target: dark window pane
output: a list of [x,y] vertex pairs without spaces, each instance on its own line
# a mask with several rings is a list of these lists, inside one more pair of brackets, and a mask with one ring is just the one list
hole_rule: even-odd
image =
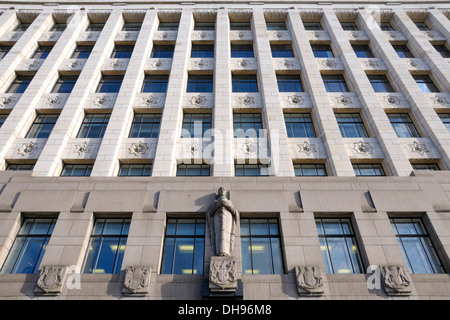
[[286,24],[283,22],[266,22],[267,30],[274,31],[278,31],[287,30]]
[[93,48],[93,46],[87,45],[81,45],[77,46],[74,52],[71,57],[71,58],[76,59],[85,59],[89,58],[91,52]]
[[277,75],[277,79],[279,92],[303,92],[303,89],[301,81],[300,76],[296,75]]
[[254,58],[253,45],[233,45],[232,43],[231,48],[231,58]]
[[285,113],[285,121],[287,133],[289,138],[302,137],[316,137],[316,136],[311,116],[309,113]]
[[163,93],[167,91],[168,77],[167,75],[146,75],[144,79],[143,85],[142,92],[159,92]]
[[123,76],[117,76],[109,75],[107,76],[103,76],[97,88],[97,93],[118,93],[120,89],[123,80]]
[[343,30],[348,31],[357,31],[359,30],[357,26],[354,22],[341,22],[341,27],[342,25]]
[[109,122],[110,114],[86,114],[82,124],[79,132],[77,138],[102,138],[106,129],[108,122]]
[[249,22],[230,22],[230,30],[251,30],[251,27]]
[[409,48],[405,45],[393,45],[394,50],[395,50],[400,58],[414,58],[413,54],[410,52]]
[[52,114],[39,114],[35,119],[31,127],[26,136],[26,138],[48,138],[59,116],[60,115]]
[[334,56],[333,52],[330,45],[311,45],[314,55],[315,58],[333,58]]
[[369,46],[367,45],[352,45],[353,49],[354,50],[357,57],[360,58],[373,58],[374,56]]
[[207,76],[193,75],[189,75],[188,78],[187,88],[187,92],[212,92],[213,90],[213,76],[205,75]]
[[427,93],[440,92],[436,85],[434,83],[429,76],[425,75],[413,75],[413,77],[418,85],[422,92]]
[[160,22],[159,25],[158,30],[161,31],[177,31],[179,26],[179,23],[177,22]]
[[175,46],[173,45],[154,45],[152,50],[151,57],[152,58],[173,58],[174,50]]
[[54,87],[52,91],[54,93],[71,93],[72,90],[78,78],[78,76],[60,76]]
[[132,124],[129,137],[132,138],[156,138],[158,137],[161,119],[161,114],[142,113],[140,114],[135,114]]
[[321,26],[320,22],[303,22],[305,30],[310,31],[318,31],[323,30],[322,26]]
[[271,44],[271,47],[272,57],[277,58],[285,58],[294,57],[294,54],[291,45],[277,45]]
[[194,31],[214,31],[215,29],[215,23],[213,22],[195,22],[194,29]]
[[368,75],[368,78],[371,83],[373,88],[375,92],[394,92],[394,90],[389,81],[387,77],[383,75]]
[[420,137],[420,136],[408,114],[404,113],[389,113],[387,115],[398,137],[402,138],[407,137]]
[[327,175],[325,167],[325,165],[323,164],[306,163],[304,164],[294,164],[294,169],[296,177],[297,176],[325,176]]
[[32,76],[17,76],[16,78],[7,91],[7,93],[24,93],[26,89],[30,83],[33,78]]
[[381,164],[376,163],[374,164],[353,164],[353,168],[356,176],[385,176],[385,174]]
[[177,176],[209,176],[210,174],[210,166],[206,164],[181,164],[177,166]]
[[344,76],[340,75],[322,75],[322,77],[327,92],[348,92],[349,90],[346,83]]
[[191,58],[214,58],[214,45],[192,45],[191,56]]
[[233,75],[232,78],[232,91],[235,92],[258,92],[257,78],[256,75]]
[[112,53],[111,58],[125,58],[127,59],[131,58],[133,52],[134,46],[135,45],[116,45]]

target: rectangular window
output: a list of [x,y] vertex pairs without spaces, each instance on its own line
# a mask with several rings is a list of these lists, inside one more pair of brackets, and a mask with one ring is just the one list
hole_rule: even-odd
[[390,22],[380,22],[380,27],[382,31],[395,31],[395,29],[393,27]]
[[8,116],[8,114],[0,114],[0,129],[1,127],[7,118]]
[[390,220],[395,234],[410,272],[415,274],[418,273],[423,273],[432,274],[445,272],[429,236],[420,218],[395,218]]
[[1,45],[0,46],[0,59],[3,59],[11,49],[12,47],[13,46]]
[[77,46],[74,52],[71,57],[73,59],[88,59],[93,49],[93,46],[91,45],[77,45]]
[[425,22],[414,22],[415,24],[419,29],[419,30],[424,31],[431,31],[431,30]]
[[39,45],[37,49],[34,53],[31,58],[34,59],[46,59],[49,54],[53,48],[53,46],[49,46]]
[[315,218],[321,249],[327,275],[328,274],[356,274],[363,273],[363,267],[355,235],[349,218]]
[[286,113],[284,114],[287,133],[289,138],[308,137],[316,137],[313,123],[312,118],[310,113]]
[[393,92],[395,91],[387,77],[384,75],[368,75],[368,78],[375,92]]
[[191,58],[214,58],[214,45],[197,45],[193,44],[192,47],[191,54]]
[[151,57],[152,58],[173,58],[174,51],[175,45],[154,45],[152,50]]
[[67,29],[67,24],[65,23],[55,23],[51,31],[58,31],[60,32],[65,31],[66,27]]
[[258,92],[257,76],[255,75],[232,75],[232,92]]
[[121,219],[117,218],[111,219],[105,218],[107,219],[96,219],[88,248],[89,248],[83,267],[83,273],[108,274],[119,274],[121,270],[122,262],[127,240],[131,219]]
[[240,223],[241,235],[242,261],[242,272],[245,274],[283,274],[284,270],[280,232],[279,229],[279,224],[277,219],[263,219],[241,219]]
[[33,78],[33,76],[17,76],[9,88],[8,87],[7,93],[24,93]]
[[435,93],[440,92],[436,85],[434,83],[428,75],[413,75],[413,77],[418,85],[422,92],[427,93]]
[[142,24],[141,22],[126,22],[123,27],[122,30],[123,31],[140,31]]
[[414,170],[423,171],[440,171],[440,169],[437,163],[413,163],[412,166]]
[[385,174],[381,164],[377,163],[354,163],[353,166],[354,172],[356,176],[385,176]]
[[143,82],[142,92],[160,93],[164,93],[167,92],[168,78],[170,77],[167,75],[146,75]]
[[232,44],[231,47],[231,58],[253,58],[254,56],[253,45],[236,45]]
[[54,93],[71,93],[75,85],[78,78],[78,76],[77,75],[73,76],[69,76],[65,75],[64,76],[60,76],[54,87],[52,91]]
[[388,113],[387,115],[396,133],[399,138],[417,137],[421,137],[420,136],[413,123],[410,117],[407,113]]
[[133,52],[134,46],[135,45],[115,45],[114,49],[112,53],[111,58],[122,58],[127,59],[131,58]]
[[21,23],[13,30],[16,31],[25,31],[30,27],[31,23]]
[[61,173],[61,176],[79,177],[86,176],[90,176],[91,172],[92,172],[93,164],[64,164],[63,169]]
[[278,87],[279,92],[303,92],[303,89],[300,76],[298,75],[277,75],[277,79]]
[[213,92],[213,76],[211,75],[189,75],[188,77],[187,88],[187,92]]
[[215,31],[215,23],[213,22],[195,22],[194,27],[194,31]]
[[241,176],[269,176],[269,166],[266,164],[235,164],[235,175],[236,177]]
[[336,113],[335,115],[337,120],[340,131],[343,138],[364,137],[368,137],[368,134],[364,126],[361,116],[357,113]]
[[280,45],[276,44],[278,45],[271,44],[270,47],[271,47],[272,57],[275,58],[289,58],[294,57],[294,55],[292,47],[290,44]]
[[414,56],[409,49],[408,46],[404,45],[393,45],[394,50],[395,50],[400,58],[414,58]]
[[235,138],[244,137],[257,137],[261,134],[260,130],[262,130],[262,119],[260,113],[234,113],[233,118],[234,136]]
[[179,25],[179,23],[177,22],[160,22],[158,27],[158,31],[178,31]]
[[327,176],[327,174],[326,169],[324,164],[312,163],[304,163],[302,164],[294,164],[294,168],[295,176]]
[[334,56],[333,52],[330,45],[311,45],[313,52],[315,58],[333,58]]
[[159,133],[160,126],[161,120],[161,114],[155,113],[135,113],[132,123],[130,132],[129,137],[132,138],[157,138]]
[[438,113],[438,115],[449,132],[450,132],[450,113]]
[[33,170],[34,166],[34,163],[30,163],[26,164],[22,163],[8,163],[6,169],[6,171],[29,171]]
[[353,22],[341,22],[341,27],[342,25],[343,30],[348,31],[358,31],[359,29],[357,25]]
[[352,45],[352,47],[355,53],[358,58],[374,58],[374,56],[369,46],[367,45]]
[[286,25],[284,22],[266,22],[267,30],[272,31],[280,31],[287,30],[287,26]]
[[210,165],[208,164],[181,164],[177,165],[177,176],[210,176]]
[[90,23],[86,30],[87,31],[102,31],[104,27],[105,24],[103,23]]
[[90,113],[86,114],[81,126],[80,130],[76,138],[103,138],[107,126],[109,121],[110,115],[109,113]]
[[318,31],[323,30],[322,26],[321,26],[320,22],[303,22],[304,27],[306,31]]
[[212,113],[185,113],[183,117],[182,130],[181,137],[192,138],[190,137],[196,138],[200,138],[210,136],[211,125],[212,121]]
[[450,50],[446,47],[448,46],[442,45],[433,45],[434,47],[443,58],[450,58]]
[[151,176],[152,166],[152,164],[121,164],[120,167],[119,171],[118,176]]
[[23,222],[19,232],[16,237],[1,271],[2,274],[32,274],[37,273],[39,266],[56,223],[56,219],[46,218],[26,218]]
[[26,136],[26,138],[48,138],[51,133],[56,122],[59,116],[58,114],[38,114],[33,123]]
[[96,91],[98,93],[118,93],[120,89],[123,80],[123,76],[121,75],[103,75],[100,81]]
[[184,218],[182,219],[167,219],[161,268],[161,274],[203,274],[204,255],[205,243],[205,219],[190,219]]
[[345,79],[343,75],[322,75],[322,78],[327,92],[349,92],[349,88],[348,87]]
[[250,22],[230,22],[230,30],[235,31],[250,31],[251,29],[251,27]]

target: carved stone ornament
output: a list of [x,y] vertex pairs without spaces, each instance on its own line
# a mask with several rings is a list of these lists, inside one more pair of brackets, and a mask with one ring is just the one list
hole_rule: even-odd
[[38,145],[37,144],[33,142],[29,142],[29,143],[22,144],[22,146],[17,149],[19,154],[23,156],[26,156],[31,154],[36,150],[38,149]]
[[103,105],[109,104],[108,103],[112,100],[109,97],[105,96],[97,96],[93,101],[94,105],[101,107]]
[[209,287],[212,292],[217,291],[221,292],[228,291],[236,291],[237,287],[236,262],[235,260],[228,257],[212,257],[210,262],[209,279]]
[[375,60],[370,59],[365,61],[364,62],[366,66],[367,67],[372,69],[376,69],[380,67],[380,66],[379,62]]
[[411,152],[414,153],[420,153],[418,154],[423,155],[426,153],[430,152],[426,147],[426,145],[425,144],[421,144],[416,141],[415,141],[407,146],[411,147]]
[[125,275],[123,289],[123,294],[130,295],[144,295],[148,294],[152,268],[149,266],[129,266],[125,271]]
[[211,240],[211,247],[213,255],[229,257],[233,254],[235,235],[236,225],[239,218],[239,213],[235,208],[232,202],[227,197],[227,192],[225,188],[221,187],[218,190],[216,198],[213,203],[207,214],[209,224]]
[[147,105],[149,108],[152,105],[156,105],[158,102],[158,98],[151,95],[152,96],[147,97],[143,97],[142,99],[143,103]]
[[294,68],[294,66],[295,66],[293,61],[284,59],[278,62],[278,66],[281,68]]
[[336,103],[341,105],[348,106],[353,104],[353,101],[351,97],[346,96],[342,94],[338,97],[335,97],[335,99]]
[[48,105],[52,106],[60,104],[62,100],[59,96],[53,96],[55,97],[51,97],[47,99],[47,101]]
[[442,97],[442,96],[437,95],[433,98],[433,102],[437,104],[439,104],[443,106],[445,106],[450,103],[447,99],[446,97]]
[[323,60],[321,64],[323,64],[321,65],[327,68],[337,68],[338,65],[337,62],[332,60],[326,59],[327,60]]
[[359,154],[367,155],[372,154],[374,148],[368,143],[367,142],[359,141],[360,142],[354,143],[353,149]]
[[312,153],[318,151],[315,148],[315,144],[310,144],[306,141],[305,140],[303,144],[298,144],[299,150],[299,152],[302,152],[309,156]]
[[109,63],[109,67],[114,68],[112,69],[122,68],[123,66],[123,62],[118,60],[114,61],[112,61]]
[[304,99],[300,96],[292,95],[294,96],[289,96],[287,99],[288,103],[292,105],[302,105],[304,103]]
[[185,145],[185,154],[187,154],[193,158],[196,156],[200,149],[200,146],[198,142],[194,140],[192,143],[188,144]]
[[28,70],[32,69],[37,68],[41,65],[40,64],[37,60],[33,60],[35,61],[29,62],[26,63],[27,69],[30,69]]
[[238,100],[240,104],[245,104],[243,105],[249,106],[250,104],[254,104],[255,102],[254,97],[250,97],[247,95],[243,97],[239,97]]
[[81,65],[82,63],[80,61],[76,60],[74,61],[70,61],[65,64],[65,67],[72,70],[73,69]]
[[0,106],[3,107],[4,107],[15,101],[15,99],[13,97],[9,96],[5,97],[1,97],[0,100]]
[[199,106],[204,105],[207,101],[206,97],[199,95],[195,96],[193,96],[189,101],[191,105]]
[[130,154],[132,154],[136,156],[139,156],[146,153],[149,149],[149,148],[147,145],[147,143],[144,143],[140,141],[137,143],[133,143],[128,149]]
[[91,145],[88,145],[86,141],[84,143],[75,146],[75,152],[79,154],[77,155],[81,155],[86,153],[90,153],[91,150],[90,149]]
[[386,292],[389,295],[408,295],[411,293],[410,286],[410,281],[404,271],[402,266],[396,265],[391,265],[387,266],[381,266],[381,273]]
[[401,100],[397,97],[395,96],[389,95],[382,98],[384,99],[382,100],[386,101],[384,102],[390,105],[399,105],[401,104]]
[[160,68],[164,66],[165,66],[166,62],[164,60],[158,59],[160,60],[156,60],[151,62],[151,66],[155,68]]
[[299,295],[315,296],[319,296],[323,294],[323,283],[321,275],[318,267],[314,266],[297,266],[295,268],[297,287]]
[[244,154],[249,155],[257,155],[260,148],[257,143],[256,143],[252,141],[248,141],[244,143],[243,143],[240,149],[241,149]]
[[67,267],[65,266],[43,266],[40,272],[40,274],[36,285],[37,287],[35,291],[36,293],[55,294],[60,293],[65,282],[66,273]]

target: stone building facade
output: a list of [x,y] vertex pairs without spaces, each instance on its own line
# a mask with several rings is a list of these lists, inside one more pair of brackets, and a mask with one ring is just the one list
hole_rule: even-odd
[[[450,132],[450,69],[447,42],[450,37],[450,1],[369,2],[365,1],[232,1],[216,4],[206,1],[155,1],[52,3],[33,0],[0,3],[0,118],[0,299],[245,299],[450,299]],[[219,188],[227,189],[223,196],[235,207],[231,236],[218,237],[233,249],[216,255],[214,248],[218,235],[211,226],[211,207],[220,197]]]

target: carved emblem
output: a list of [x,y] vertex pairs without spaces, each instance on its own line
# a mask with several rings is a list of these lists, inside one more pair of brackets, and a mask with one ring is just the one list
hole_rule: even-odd
[[239,97],[238,99],[240,104],[245,104],[243,105],[249,106],[250,104],[254,104],[255,102],[254,97],[250,97],[247,95],[243,97]]
[[246,67],[251,65],[251,63],[247,60],[238,60],[236,63],[237,66],[240,67]]
[[62,286],[64,284],[64,280],[66,272],[66,266],[43,266],[40,273],[37,283],[37,287],[46,293],[57,293],[61,292]]
[[415,141],[407,146],[411,147],[411,152],[415,153],[419,153],[421,155],[425,155],[423,154],[429,152],[429,150],[427,149],[425,144],[421,144],[416,141]]
[[130,153],[131,154],[135,154],[133,155],[137,156],[141,155],[145,153],[149,150],[149,147],[147,145],[147,143],[144,143],[140,141],[137,143],[133,143],[128,149]]
[[368,143],[366,142],[360,141],[356,143],[355,142],[353,148],[357,153],[365,155],[372,154],[374,148]]
[[403,270],[402,266],[394,265],[387,266],[381,266],[381,270],[383,281],[388,292],[390,288],[395,293],[399,293],[408,294],[409,292],[410,281]]
[[299,152],[302,152],[309,156],[312,153],[318,151],[315,148],[315,144],[310,144],[306,141],[305,140],[303,144],[299,144],[297,145],[299,148]]
[[121,67],[120,68],[123,66],[123,62],[118,60],[114,61],[112,61],[109,63],[109,67],[110,67],[114,69]]
[[65,64],[65,67],[69,69],[73,69],[83,64],[80,61],[76,60],[74,61],[70,61]]
[[152,96],[147,97],[143,97],[142,99],[143,103],[150,107],[153,104],[157,104],[158,102],[158,98],[151,95]]
[[24,156],[28,155],[32,153],[39,148],[37,144],[33,142],[29,142],[24,144],[20,147],[17,149],[20,155]]
[[304,290],[299,290],[299,294],[305,293],[309,295],[320,295],[324,292],[320,288],[323,286],[322,279],[319,269],[315,266],[302,266],[304,267],[297,266],[295,269],[296,273],[297,287]]
[[289,96],[287,99],[288,103],[292,105],[300,105],[304,103],[304,99],[300,96],[292,95],[294,96]]
[[147,294],[149,286],[151,273],[151,267],[147,266],[131,266],[126,269],[125,272],[124,284],[124,288],[123,292],[126,294]]
[[93,101],[93,103],[99,107],[100,107],[105,104],[107,104],[112,100],[109,97],[105,96],[100,96],[96,97]]
[[210,264],[210,271],[209,275],[210,285],[212,284],[218,287],[218,289],[224,290],[232,285],[236,282],[236,260],[212,260]]
[[281,68],[293,68],[294,66],[294,62],[290,60],[282,59],[284,60],[279,61],[278,64]]
[[341,96],[337,97],[335,97],[335,100],[337,104],[341,104],[345,106],[351,105],[353,104],[353,100],[349,97],[346,96],[342,94]]
[[384,102],[390,105],[399,105],[401,104],[401,100],[397,97],[395,96],[389,95],[382,98],[384,99],[382,100],[386,101]]
[[33,60],[35,61],[29,62],[26,63],[27,69],[29,69],[38,68],[40,64],[36,61],[38,60]]
[[316,32],[318,31],[314,32],[311,34],[315,37],[313,38],[321,38],[323,36],[323,32]]
[[152,67],[157,68],[163,67],[166,63],[164,60],[159,59],[159,60],[152,61],[151,64]]
[[323,60],[322,63],[323,66],[329,68],[336,68],[338,66],[337,62],[332,60],[326,59],[327,60]]
[[380,67],[379,62],[375,60],[370,60],[372,59],[368,60],[367,60],[364,62],[366,66],[370,68],[375,69]]
[[193,158],[196,155],[200,148],[200,146],[197,141],[194,140],[192,143],[185,145],[185,147],[186,153],[190,154]]
[[195,96],[194,96],[189,100],[190,104],[198,106],[202,105],[206,105],[205,104],[207,101],[206,97],[199,95]]
[[3,107],[4,107],[15,101],[15,99],[13,97],[9,96],[7,97],[1,97],[0,100],[0,106]]
[[260,148],[257,143],[255,143],[251,141],[244,142],[240,149],[242,150],[244,154],[251,155],[259,154],[258,153],[258,151]]
[[449,102],[446,97],[441,97],[443,96],[436,95],[433,100],[433,102],[444,106],[448,104],[449,104]]
[[88,148],[92,145],[88,145],[87,142],[85,142],[80,145],[76,145],[75,148],[75,152],[79,154],[77,155],[81,155],[85,153],[89,153],[90,152],[90,148]]
[[52,106],[57,105],[61,103],[61,98],[59,96],[55,96],[55,97],[48,98],[48,100],[47,100],[49,105]]

